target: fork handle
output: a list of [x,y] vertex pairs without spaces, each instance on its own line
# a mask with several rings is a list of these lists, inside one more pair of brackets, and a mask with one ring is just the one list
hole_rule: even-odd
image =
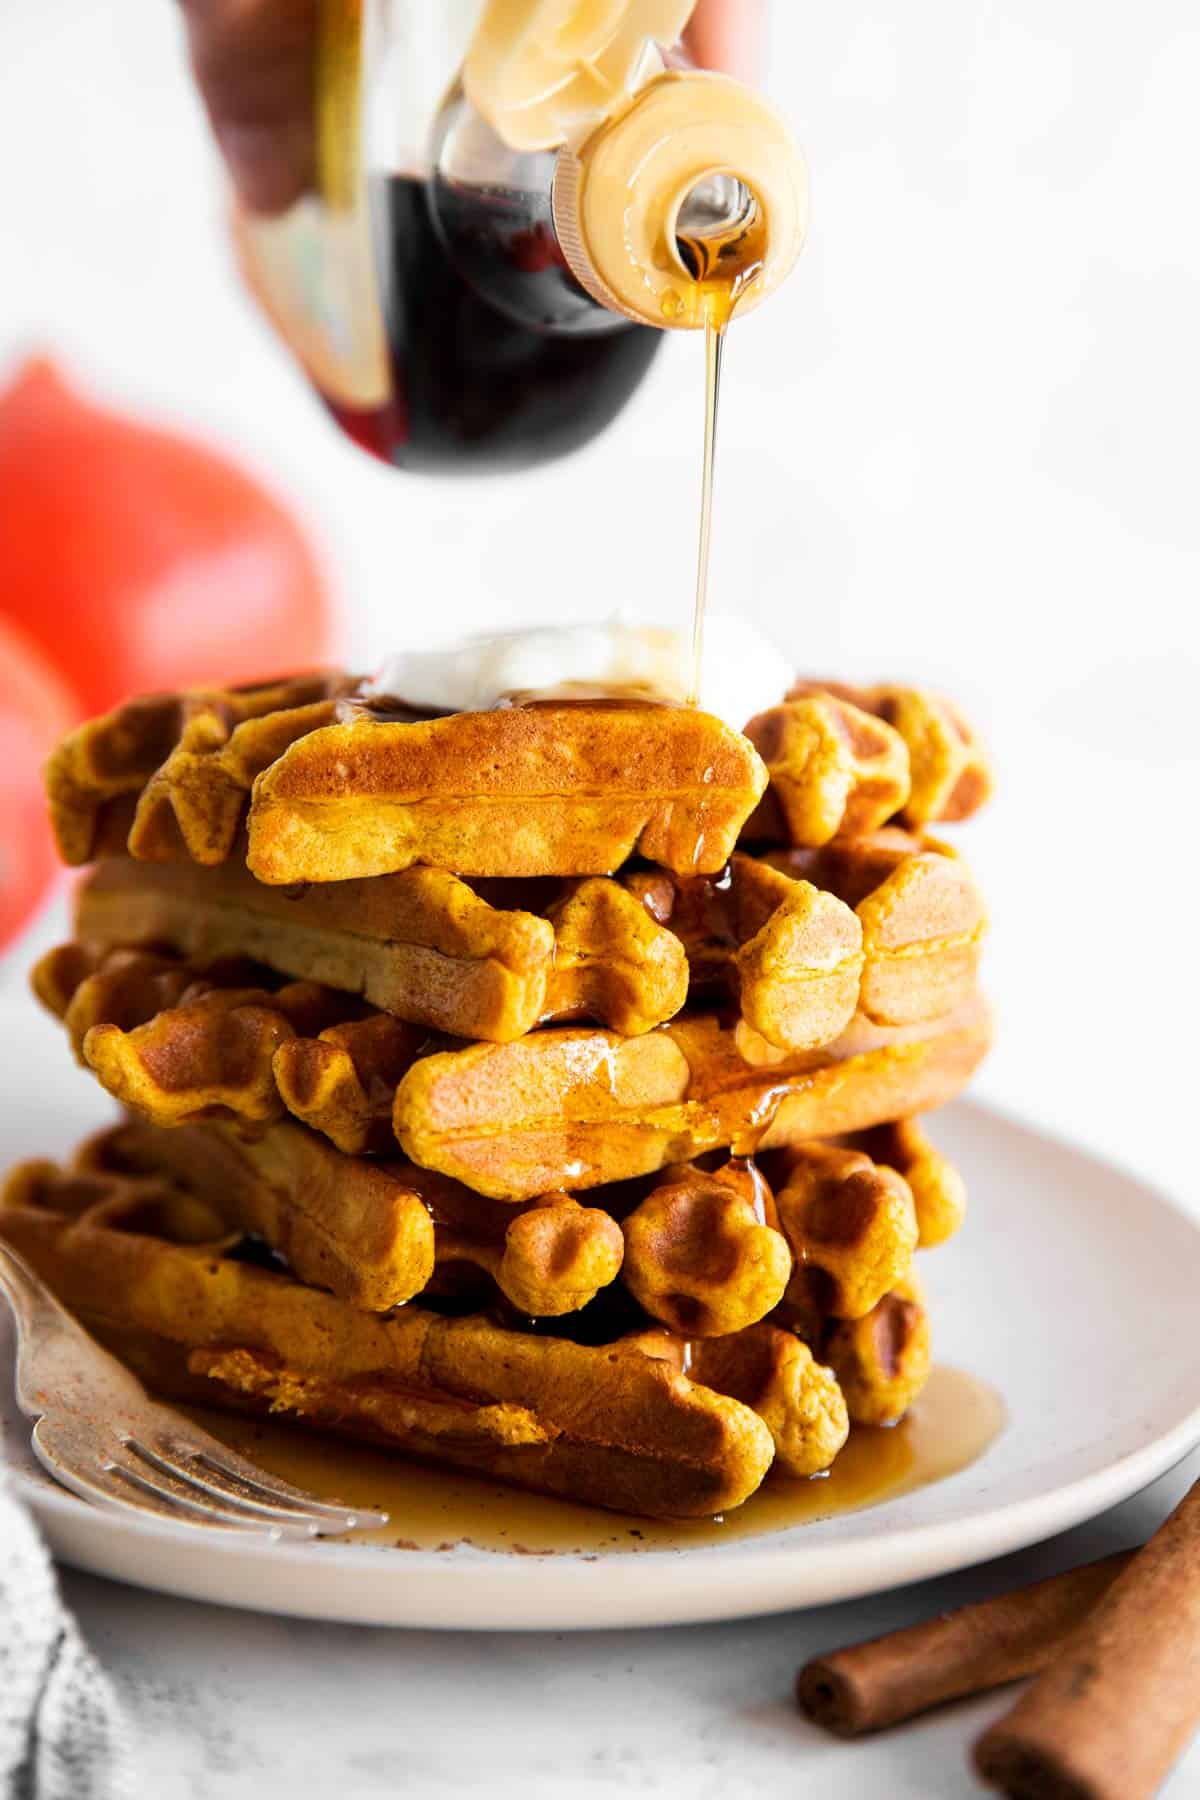
[[[8,1299],[17,1325],[16,1398],[23,1413],[32,1418],[46,1411],[47,1385],[53,1385],[56,1369],[53,1349],[62,1346],[78,1347],[81,1341],[91,1348],[90,1340],[27,1262],[11,1245],[0,1239],[0,1291]],[[34,1375],[35,1361],[43,1376],[40,1382]]]
[[45,1326],[61,1308],[39,1277],[35,1275],[23,1257],[11,1246],[0,1239],[0,1287],[9,1301],[18,1327],[22,1334]]

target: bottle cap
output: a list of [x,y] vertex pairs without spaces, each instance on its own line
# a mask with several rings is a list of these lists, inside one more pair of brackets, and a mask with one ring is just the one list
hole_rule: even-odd
[[[561,153],[552,196],[556,234],[574,276],[595,299],[632,319],[660,327],[701,329],[711,318],[715,289],[735,294],[739,315],[758,305],[789,273],[801,249],[807,225],[808,191],[805,167],[786,124],[763,98],[727,76],[693,71],[667,71],[639,91],[623,110],[576,149]],[[685,258],[689,201],[724,177],[742,187],[751,203],[741,229],[731,220],[713,227],[723,249],[716,276],[706,280]]]

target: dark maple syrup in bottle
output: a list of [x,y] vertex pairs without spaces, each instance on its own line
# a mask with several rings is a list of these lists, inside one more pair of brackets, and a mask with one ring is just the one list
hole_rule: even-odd
[[[452,260],[434,222],[428,181],[397,174],[372,180],[370,201],[389,354],[391,393],[382,405],[363,411],[329,400],[330,410],[355,442],[400,468],[450,474],[527,468],[562,456],[586,444],[616,418],[644,377],[665,335],[650,327],[620,320],[603,331],[565,328],[549,302],[575,286],[551,231],[530,223],[524,197],[498,192],[459,205],[459,260]],[[535,307],[539,284],[547,290],[544,324],[504,311],[484,294],[516,286]],[[473,284],[461,267],[473,255],[483,279]],[[441,205],[453,218],[456,196],[441,185]],[[595,316],[595,305],[579,289],[581,317]]]

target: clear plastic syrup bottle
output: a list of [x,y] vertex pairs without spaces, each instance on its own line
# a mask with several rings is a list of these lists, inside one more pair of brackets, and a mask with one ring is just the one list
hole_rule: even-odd
[[321,0],[317,77],[318,188],[280,221],[239,220],[239,239],[250,281],[344,429],[365,448],[405,469],[463,473],[530,466],[580,447],[615,417],[643,378],[666,329],[703,328],[714,284],[737,287],[739,312],[759,303],[788,273],[803,241],[807,200],[803,166],[783,123],[758,95],[727,77],[696,72],[675,49],[694,0]]

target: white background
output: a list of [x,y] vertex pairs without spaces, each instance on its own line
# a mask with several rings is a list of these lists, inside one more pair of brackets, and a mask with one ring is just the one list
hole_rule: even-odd
[[[756,618],[806,670],[920,677],[956,691],[987,727],[1000,766],[1000,797],[968,842],[995,909],[989,974],[1003,1029],[981,1090],[1194,1194],[1191,1116],[1195,1109],[1197,696],[1200,691],[1198,440],[1200,255],[1195,186],[1200,157],[1200,15],[1188,0],[1105,8],[1075,0],[937,0],[910,8],[869,0],[828,7],[776,0],[768,85],[806,147],[815,194],[812,238],[790,287],[731,338],[722,430],[715,572],[717,605]],[[699,344],[673,341],[646,389],[610,435],[577,459],[534,478],[443,484],[382,471],[341,443],[239,290],[224,240],[222,186],[185,73],[170,0],[8,0],[0,6],[0,369],[28,347],[48,347],[98,393],[221,442],[294,500],[324,546],[358,661],[442,631],[538,617],[585,616],[636,595],[657,615],[686,617],[693,559],[701,395]]]
[[[1200,154],[1200,15],[1184,0],[1103,9],[1075,0],[946,0],[903,10],[875,0],[828,8],[776,0],[767,83],[806,147],[814,188],[813,236],[789,288],[735,330],[728,359],[715,556],[716,604],[757,618],[807,670],[915,675],[953,688],[986,724],[1000,762],[1001,799],[971,835],[996,916],[990,975],[1004,1030],[982,1088],[1162,1175],[1190,1178],[1190,1135],[1179,1130],[1197,1065],[1190,1029],[1198,992],[1192,943],[1200,522],[1195,496],[1200,386],[1200,245],[1193,183]],[[660,615],[686,617],[692,568],[701,393],[699,344],[673,340],[648,386],[610,435],[577,458],[532,478],[443,483],[382,471],[339,441],[238,288],[224,239],[224,192],[182,64],[179,23],[170,0],[0,6],[0,363],[45,344],[99,392],[222,441],[294,499],[325,547],[359,660],[448,629],[535,617],[589,616],[631,593]]]

